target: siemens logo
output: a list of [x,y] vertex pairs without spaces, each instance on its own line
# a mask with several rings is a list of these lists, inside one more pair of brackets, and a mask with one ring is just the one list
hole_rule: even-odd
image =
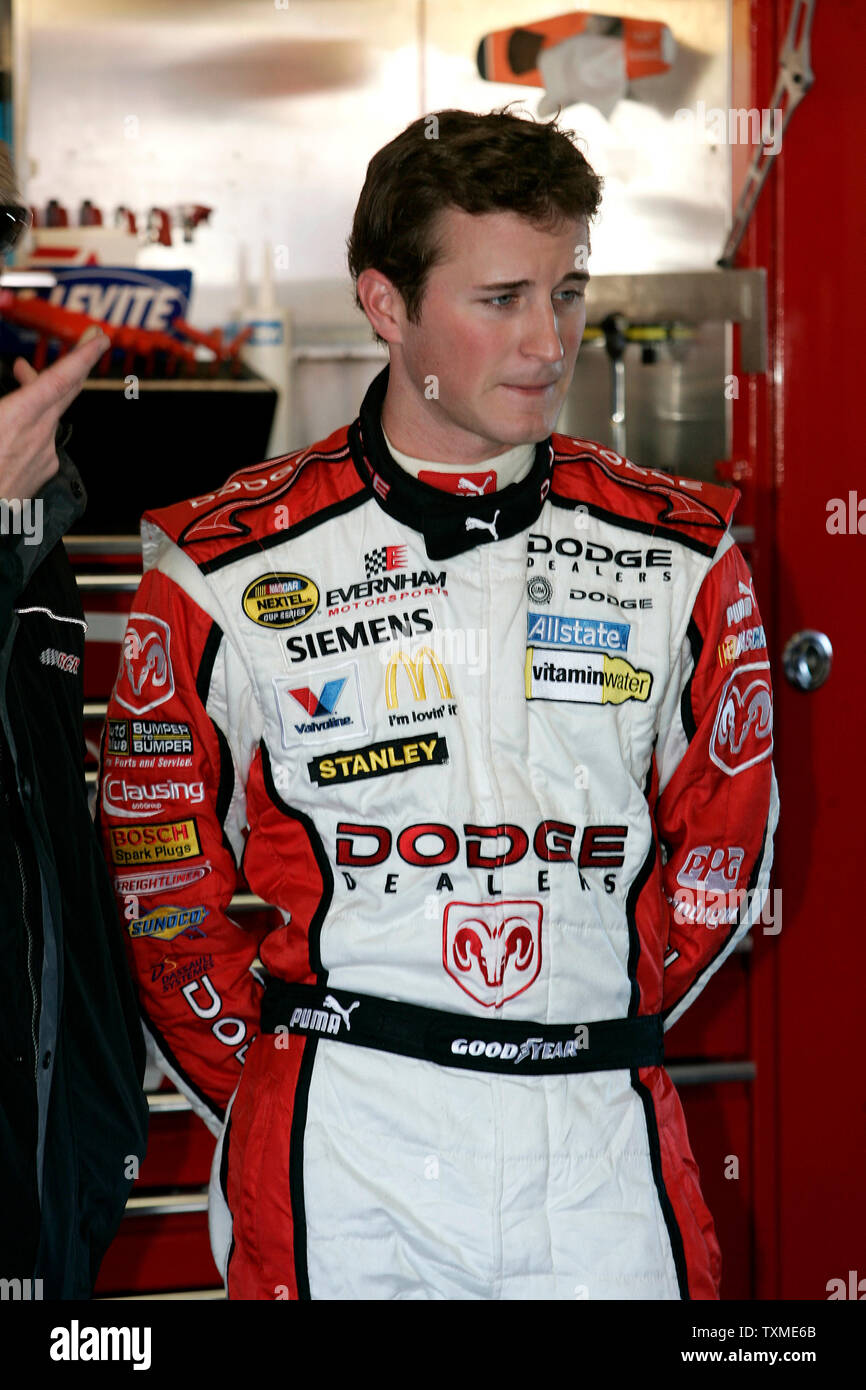
[[316,632],[293,636],[286,643],[292,662],[300,662],[347,651],[395,641],[401,638],[410,638],[420,633],[432,631],[434,624],[431,612],[425,606],[411,611],[369,619],[361,619],[351,625],[336,625]]

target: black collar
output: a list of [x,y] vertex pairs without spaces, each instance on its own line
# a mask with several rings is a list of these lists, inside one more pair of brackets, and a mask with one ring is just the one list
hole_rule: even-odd
[[552,451],[550,438],[538,442],[531,471],[524,478],[500,491],[481,497],[464,498],[418,481],[396,464],[386,445],[381,424],[381,412],[390,373],[387,365],[370,385],[361,406],[358,419],[348,428],[348,441],[353,461],[360,477],[382,508],[397,520],[422,533],[430,560],[444,560],[482,544],[510,537],[529,528],[537,518],[550,487],[552,468]]

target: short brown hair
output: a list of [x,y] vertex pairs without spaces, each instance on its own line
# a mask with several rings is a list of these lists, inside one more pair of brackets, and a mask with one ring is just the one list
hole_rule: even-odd
[[442,258],[443,248],[436,243],[434,223],[438,214],[449,205],[473,214],[511,210],[542,226],[551,226],[563,219],[594,218],[601,200],[602,181],[573,142],[575,133],[558,128],[555,121],[543,122],[509,113],[507,107],[481,115],[451,108],[420,117],[374,155],[369,164],[347,243],[349,268],[359,309],[363,307],[356,291],[360,271],[371,267],[386,275],[400,292],[410,322],[418,322],[429,270]]

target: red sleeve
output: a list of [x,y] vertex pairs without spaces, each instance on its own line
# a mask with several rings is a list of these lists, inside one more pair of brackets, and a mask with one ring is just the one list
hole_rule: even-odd
[[666,1028],[681,1015],[762,911],[769,885],[773,838],[778,818],[778,795],[771,759],[773,743],[771,678],[765,635],[749,571],[737,546],[722,542],[721,554],[704,579],[692,611],[677,671],[668,690],[656,754],[660,792],[654,812],[664,864],[662,878],[669,905],[669,934],[664,966],[663,1010]]
[[226,1104],[239,1079],[245,1052],[258,1027],[260,986],[250,970],[263,931],[246,931],[226,914],[237,883],[246,823],[244,790],[248,761],[242,730],[254,729],[251,691],[218,623],[167,576],[150,570],[141,582],[129,617],[103,738],[97,819],[127,935],[127,946],[144,1020],[167,1070],[211,1129],[218,1131]]

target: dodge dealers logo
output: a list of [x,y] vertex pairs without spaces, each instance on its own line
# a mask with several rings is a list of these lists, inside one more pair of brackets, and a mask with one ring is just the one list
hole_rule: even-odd
[[528,989],[537,977],[541,966],[541,938],[542,906],[537,901],[507,901],[475,904],[450,902],[445,909],[443,924],[443,961],[446,971],[467,994],[485,1007],[500,1007],[503,1003]]

